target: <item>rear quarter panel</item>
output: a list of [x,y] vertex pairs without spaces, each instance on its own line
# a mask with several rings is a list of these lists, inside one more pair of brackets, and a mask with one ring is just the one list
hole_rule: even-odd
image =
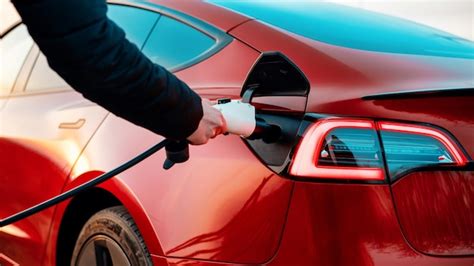
[[[116,189],[110,190],[120,199],[126,194],[132,197],[136,204],[125,204],[134,218],[151,253],[156,256],[231,262],[236,263],[262,263],[270,259],[277,249],[283,228],[293,183],[274,174],[259,161],[238,136],[221,136],[205,145],[190,147],[190,160],[184,164],[177,165],[168,171],[163,170],[164,152],[158,152],[138,165],[118,176],[117,180],[125,190]],[[79,160],[83,163],[76,165],[70,184],[83,183],[75,179],[109,170],[137,155],[163,138],[110,114],[88,145]],[[203,62],[176,74],[186,82],[202,96],[211,99],[223,97],[237,98],[248,71],[260,54],[238,41],[234,41],[223,50]],[[48,254],[54,252],[54,244]],[[108,183],[103,186],[110,189]]]
[[[303,265],[307,264],[322,265],[473,265],[473,257],[436,257],[430,255],[449,255],[470,254],[471,236],[472,222],[469,214],[472,190],[472,176],[467,175],[454,177],[458,182],[450,182],[450,177],[446,176],[444,182],[434,182],[432,175],[428,175],[424,180],[402,179],[405,185],[395,184],[393,190],[399,196],[394,205],[390,186],[366,186],[343,184],[313,184],[300,182],[296,184],[284,236],[278,254],[272,262],[277,265]],[[362,97],[381,93],[428,89],[473,88],[474,80],[474,60],[470,59],[376,52],[347,48],[314,41],[271,27],[258,21],[249,21],[232,30],[230,34],[261,51],[280,51],[299,66],[310,82],[311,90],[308,97],[307,112],[341,116],[350,116],[427,123],[446,129],[459,141],[472,159],[474,155],[474,109],[472,105],[474,96],[453,94],[441,97],[434,95],[410,98],[364,100]],[[397,209],[399,205],[407,214],[399,224]],[[455,192],[451,191],[447,182],[456,187]],[[465,218],[451,220],[450,215]],[[417,192],[421,188],[425,189],[423,195]],[[429,187],[425,179],[431,179]],[[422,208],[418,216],[416,208]],[[406,237],[408,229],[412,236]],[[450,228],[439,228],[448,224]]]
[[421,252],[436,255],[474,255],[474,171],[421,171],[409,174],[393,185],[393,195],[402,230],[412,246]]
[[278,253],[268,265],[352,265],[356,266],[377,265],[391,266],[400,265],[439,266],[472,266],[474,258],[470,257],[444,257],[428,256],[413,249],[405,240],[399,226],[391,195],[389,185],[332,184],[331,184],[296,182],[284,235]]
[[[218,137],[206,146],[190,148],[191,158],[186,164],[177,165],[169,171],[162,170],[162,164],[165,158],[163,152],[157,153],[137,166],[120,175],[119,179],[140,204],[131,213],[142,212],[148,219],[136,219],[140,231],[147,232],[143,236],[152,254],[184,258],[194,258],[245,263],[259,263],[268,260],[274,253],[278,245],[286,214],[292,183],[275,175],[263,165],[258,160],[237,136]],[[138,128],[127,128],[127,122],[111,116],[105,122],[92,141],[83,155],[89,162],[89,169],[110,169],[137,154],[160,140],[157,136]],[[146,230],[147,226],[139,222],[150,222],[156,234]]]
[[450,131],[461,143],[471,157],[474,157],[474,109],[472,105],[474,95],[460,97],[455,94],[441,97],[432,97],[378,100],[363,100],[362,97],[381,93],[428,89],[461,88],[474,88],[474,60],[470,59],[376,52],[365,51],[337,46],[315,41],[270,27],[258,21],[249,21],[232,30],[230,34],[261,51],[280,51],[297,64],[308,79],[311,86],[306,111],[317,113],[402,120],[435,124]]

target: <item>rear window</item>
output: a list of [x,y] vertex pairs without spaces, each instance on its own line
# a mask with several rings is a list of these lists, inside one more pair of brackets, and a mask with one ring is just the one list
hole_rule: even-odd
[[151,33],[143,49],[144,54],[148,56],[152,61],[168,69],[177,69],[189,63],[198,60],[200,56],[213,47],[216,42],[216,40],[196,29],[186,24],[166,16],[162,16],[159,20],[156,26]]
[[383,52],[426,55],[468,58],[474,58],[474,43],[448,33],[406,20],[360,9],[334,4],[313,2],[283,1],[237,1],[207,0],[214,4],[243,14],[280,28],[313,40],[339,46],[357,49]]

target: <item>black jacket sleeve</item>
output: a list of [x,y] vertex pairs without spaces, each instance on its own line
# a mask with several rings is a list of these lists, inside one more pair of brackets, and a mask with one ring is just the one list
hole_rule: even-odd
[[75,89],[88,99],[97,103],[115,114],[156,133],[172,139],[184,139],[195,131],[203,114],[200,97],[189,88],[186,84],[162,67],[153,63],[133,44],[126,39],[123,30],[106,17],[107,7],[105,0],[12,0],[30,34],[48,59],[49,66]]

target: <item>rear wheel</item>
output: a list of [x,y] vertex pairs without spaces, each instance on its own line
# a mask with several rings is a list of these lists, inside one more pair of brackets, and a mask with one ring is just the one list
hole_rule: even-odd
[[96,266],[119,265],[152,265],[150,256],[138,229],[132,218],[123,206],[116,206],[99,211],[90,218],[83,227],[76,242],[71,261],[71,265],[78,266]]

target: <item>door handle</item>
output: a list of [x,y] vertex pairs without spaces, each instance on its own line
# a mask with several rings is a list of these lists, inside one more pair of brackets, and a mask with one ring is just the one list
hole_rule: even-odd
[[86,120],[82,118],[81,118],[74,122],[63,122],[59,124],[59,128],[64,129],[78,129],[82,127],[85,123]]

